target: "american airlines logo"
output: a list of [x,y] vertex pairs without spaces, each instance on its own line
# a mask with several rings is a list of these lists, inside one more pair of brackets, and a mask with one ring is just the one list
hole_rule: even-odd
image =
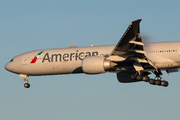
[[42,51],[38,53],[37,56],[36,56],[32,59],[31,63],[35,63],[37,60],[37,58],[45,51]]

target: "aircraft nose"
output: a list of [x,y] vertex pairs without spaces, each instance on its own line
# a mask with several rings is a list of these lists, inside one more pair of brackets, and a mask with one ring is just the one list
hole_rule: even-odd
[[9,71],[12,71],[12,65],[9,63],[8,63],[5,65],[5,69]]

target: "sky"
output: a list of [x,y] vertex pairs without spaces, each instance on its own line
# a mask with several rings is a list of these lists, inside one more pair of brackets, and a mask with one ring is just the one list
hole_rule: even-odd
[[[16,74],[10,73],[3,68],[13,57],[26,52],[39,49],[58,48],[66,48],[70,46],[82,46],[113,45],[117,44],[119,40],[131,22],[137,19],[142,18],[140,26],[141,34],[145,38],[144,42],[180,41],[180,14],[179,0],[153,0],[149,1],[141,0],[136,1],[132,0],[121,1],[119,0],[92,0],[88,1],[82,0],[14,0],[0,0],[0,52],[1,56],[0,69],[0,120],[19,120],[23,119],[30,120],[57,120],[61,119],[66,120],[120,120],[139,120],[143,119],[150,120],[154,119],[160,120],[179,119],[180,103],[180,96],[178,92],[180,88],[179,72],[168,75],[165,71],[163,74],[162,79],[169,81],[169,87],[154,86],[144,82],[132,83],[119,83],[114,73],[108,73],[96,75],[77,74],[73,75],[39,76],[34,77],[30,76],[29,80],[31,85],[30,89],[25,89],[23,79]],[[149,77],[155,77],[153,74]]]

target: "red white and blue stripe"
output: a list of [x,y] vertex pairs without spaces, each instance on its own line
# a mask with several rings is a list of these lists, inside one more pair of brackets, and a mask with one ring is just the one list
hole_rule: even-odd
[[37,56],[34,57],[34,59],[32,59],[31,63],[35,63],[37,60],[37,58],[45,51],[42,51],[38,53]]

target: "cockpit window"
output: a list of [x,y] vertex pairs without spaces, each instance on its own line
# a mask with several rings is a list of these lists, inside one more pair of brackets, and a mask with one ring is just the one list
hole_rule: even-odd
[[13,62],[13,59],[11,59],[10,62]]

